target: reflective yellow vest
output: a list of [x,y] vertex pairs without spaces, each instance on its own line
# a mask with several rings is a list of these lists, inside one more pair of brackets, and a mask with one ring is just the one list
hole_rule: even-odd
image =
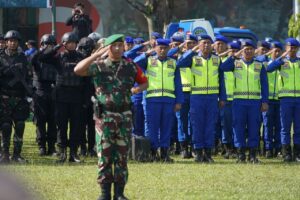
[[285,64],[281,66],[280,71],[279,88],[278,86],[279,93],[279,97],[300,97],[300,61],[295,62],[293,63],[288,60],[284,60]]
[[176,61],[173,59],[169,58],[168,57],[166,61],[162,62],[156,58],[154,57],[150,57],[148,58],[147,71],[147,75],[149,86],[147,90],[147,94],[146,96],[147,98],[152,97],[168,97],[175,98],[175,93],[174,95],[175,88],[174,81],[176,65]]
[[[269,95],[269,100],[278,100],[278,85],[279,75],[278,70],[277,70],[273,72],[267,73],[268,79]],[[273,61],[269,61],[271,62],[265,62],[263,63],[265,68],[267,68],[268,64]]]
[[248,65],[244,62],[241,60],[237,60],[235,61],[234,74],[234,89],[233,96],[234,94],[234,99],[260,99],[261,97],[260,73],[262,68],[262,63],[255,61],[249,65]]
[[191,90],[191,76],[192,78],[191,69],[189,68],[180,68],[180,73],[182,85],[182,88],[183,92],[190,92]]
[[191,94],[219,94],[219,71],[220,59],[219,57],[215,55],[211,55],[211,57],[207,60],[200,56],[195,56],[193,57],[191,70],[192,76],[191,84],[192,86],[191,90]]
[[[227,101],[232,101],[233,99],[234,82],[234,73],[230,71],[231,72],[224,72],[225,87],[226,89]],[[226,61],[228,57],[225,57],[221,58],[222,62],[225,62]]]

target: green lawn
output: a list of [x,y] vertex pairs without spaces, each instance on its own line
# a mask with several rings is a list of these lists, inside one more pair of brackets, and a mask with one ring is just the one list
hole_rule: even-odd
[[[225,160],[217,156],[214,164],[197,164],[191,160],[183,160],[175,156],[176,163],[172,164],[144,164],[133,162],[129,162],[129,181],[126,188],[126,194],[129,199],[151,199],[155,200],[166,199],[231,199],[300,199],[300,165],[296,164],[284,164],[279,160],[275,159],[271,160],[266,160],[261,158],[262,163],[258,165],[246,164],[235,164],[235,160]],[[71,165],[67,163],[63,165],[55,165],[55,158],[47,157],[41,158],[37,156],[37,146],[35,143],[35,127],[30,123],[26,123],[26,129],[23,156],[29,160],[29,163],[25,165],[10,165],[5,167],[24,179],[28,188],[46,200],[92,200],[97,199],[100,190],[96,182],[96,159],[86,159],[84,164],[76,165]]]

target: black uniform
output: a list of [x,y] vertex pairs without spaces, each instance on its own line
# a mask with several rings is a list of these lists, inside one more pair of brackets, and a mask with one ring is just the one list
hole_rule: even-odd
[[48,154],[51,155],[55,153],[55,145],[57,136],[55,120],[54,113],[55,105],[53,96],[53,92],[56,79],[56,68],[59,64],[53,53],[49,53],[46,51],[42,50],[33,55],[32,61],[33,69],[33,86],[35,90],[33,97],[34,117],[34,121],[37,127],[36,132],[37,136],[37,140],[40,150],[40,155],[46,155],[46,142],[48,145]]
[[60,149],[61,157],[59,161],[65,162],[66,156],[67,138],[68,122],[69,124],[70,135],[69,137],[70,157],[69,161],[74,161],[74,159],[77,155],[77,148],[79,144],[80,139],[81,121],[82,107],[84,86],[83,77],[77,76],[74,72],[74,68],[78,62],[83,59],[83,55],[76,51],[70,51],[72,52],[65,51],[59,55],[60,66],[57,72],[56,86],[55,93],[56,106],[55,115],[57,123],[58,133],[58,145]]
[[87,37],[92,31],[92,20],[88,17],[90,16],[83,14],[85,15],[74,14],[74,15],[69,17],[66,21],[66,25],[68,26],[72,26],[72,28],[73,32],[77,35],[78,39],[80,39],[84,37]]
[[27,65],[28,65],[26,56],[22,53],[16,51],[12,53],[6,49],[4,53],[0,54],[0,110],[1,114],[0,117],[0,121],[3,137],[3,152],[2,161],[9,161],[9,153],[10,141],[12,130],[12,125],[14,128],[14,136],[13,140],[14,146],[14,150],[12,159],[18,161],[24,160],[20,155],[22,150],[23,140],[23,136],[25,125],[25,121],[29,116],[29,105],[25,97],[30,93],[29,87],[30,83]]
[[[88,143],[88,155],[92,157],[97,155],[94,149],[95,143],[95,123],[93,117],[93,104],[91,100],[91,98],[95,93],[95,89],[91,77],[84,77],[84,92],[82,121],[82,125],[81,136],[80,144],[81,150],[81,155],[86,155],[87,152],[86,147],[86,143]],[[79,41],[78,46],[78,51],[83,54],[85,58],[90,56],[92,52],[95,47],[95,43],[92,39],[88,37],[84,37]]]

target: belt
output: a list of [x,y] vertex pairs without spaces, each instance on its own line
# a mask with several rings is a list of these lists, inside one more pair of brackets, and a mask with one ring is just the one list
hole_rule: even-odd
[[131,110],[131,106],[129,105],[125,105],[123,106],[105,106],[104,110],[109,112],[113,112],[117,113],[124,112],[130,110]]

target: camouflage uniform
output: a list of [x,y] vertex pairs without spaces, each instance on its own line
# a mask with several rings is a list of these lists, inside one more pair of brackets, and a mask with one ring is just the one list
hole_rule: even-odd
[[[127,149],[132,127],[132,114],[130,109],[131,99],[130,100],[131,92],[130,90],[134,84],[137,71],[137,67],[132,63],[124,59],[119,62],[112,63],[108,58],[107,60],[98,61],[89,68],[89,75],[94,76],[94,82],[96,90],[96,102],[94,102],[94,114],[96,129],[96,141],[99,160],[98,161],[98,180],[99,184],[111,183],[113,182],[124,185],[127,181],[128,177],[127,160]],[[112,166],[114,163],[114,173],[112,170]]]

